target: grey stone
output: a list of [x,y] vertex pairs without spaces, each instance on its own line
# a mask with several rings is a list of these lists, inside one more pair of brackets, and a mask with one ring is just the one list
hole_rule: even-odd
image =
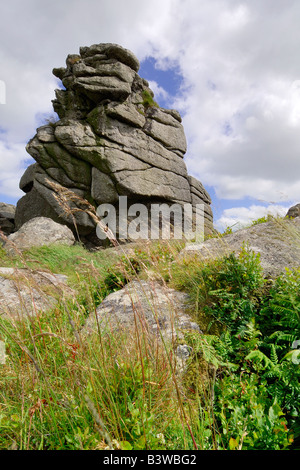
[[[24,196],[17,202],[16,211],[16,222],[15,227],[18,231],[25,223],[34,218],[43,216],[59,222],[59,215],[55,211],[51,204],[50,205],[37,190],[34,188]],[[62,218],[60,222],[63,222]]]
[[92,147],[96,146],[100,144],[100,139],[96,136],[91,127],[88,123],[83,123],[79,121],[70,119],[65,119],[60,121],[57,125],[55,129],[55,137],[64,147],[68,146],[88,147]]
[[35,173],[38,166],[38,165],[39,164],[36,163],[32,164],[28,167],[27,168],[24,173],[20,180],[19,185],[20,188],[23,192],[28,193],[33,188]]
[[221,237],[212,238],[200,244],[193,244],[187,245],[180,255],[182,257],[196,257],[203,261],[218,258],[233,252],[237,254],[242,250],[243,246],[247,247],[255,253],[259,254],[262,267],[265,277],[275,277],[284,272],[286,268],[291,269],[300,267],[300,246],[299,242],[300,234],[300,218],[298,217],[293,220],[284,219],[280,220],[276,219],[234,232],[234,233]]
[[289,209],[286,215],[286,217],[295,218],[300,216],[300,204],[296,204],[290,208]]
[[[94,228],[94,224],[91,218],[85,211],[81,209],[80,199],[85,199],[85,192],[76,188],[71,188],[74,195],[79,197],[79,199],[74,201],[75,200],[67,199],[67,209],[62,205],[57,198],[55,192],[49,183],[56,183],[50,178],[47,175],[40,183],[36,178],[34,187],[43,199],[55,214],[52,219],[62,224],[68,225],[77,236],[77,231],[80,231],[80,234],[85,235],[91,232]],[[43,216],[43,213],[39,212],[38,217]]]
[[[84,236],[95,233],[95,223],[89,215],[84,213],[78,197],[85,199],[94,207],[102,203],[112,203],[117,207],[119,196],[127,196],[131,202],[142,202],[148,206],[152,201],[170,204],[175,202],[180,204],[191,203],[195,212],[197,203],[204,203],[203,214],[206,228],[212,230],[213,220],[209,196],[200,182],[188,175],[186,165],[183,159],[187,145],[180,114],[175,110],[162,109],[155,104],[153,91],[149,88],[149,83],[138,75],[139,63],[134,54],[118,45],[109,43],[80,48],[80,54],[68,54],[65,67],[53,69],[54,75],[61,79],[65,89],[55,91],[54,110],[58,113],[60,120],[40,127],[25,148],[37,163],[26,170],[20,182],[20,188],[28,194],[17,203],[16,224],[17,229],[33,217],[46,215],[56,221],[68,225],[74,232]],[[75,193],[63,209],[56,193],[55,183]]]
[[15,213],[16,209],[14,205],[5,203],[0,203],[0,216],[1,218],[5,218],[9,220],[14,220],[15,218]]
[[[160,342],[163,340],[170,347],[176,346],[183,341],[185,330],[193,330],[201,334],[199,327],[196,323],[192,321],[188,312],[189,296],[153,281],[133,280],[121,290],[108,295],[96,310],[97,320],[94,315],[90,315],[82,331],[84,335],[88,335],[94,332],[98,332],[98,326],[102,334],[109,334],[112,332],[124,331],[130,335],[135,335],[136,328],[141,329],[150,340]],[[182,360],[182,349],[178,351]]]
[[160,198],[171,202],[178,201],[189,203],[191,203],[189,187],[187,180],[179,175],[174,174],[170,172],[166,172],[158,168],[148,168],[150,169],[131,171],[133,170],[126,170],[118,172],[115,177],[117,182],[117,186],[120,194],[137,194],[144,197],[153,198]]
[[42,126],[37,130],[37,136],[40,142],[55,142],[54,129],[54,122],[52,125],[48,125]]
[[121,122],[115,119],[107,119],[104,107],[96,107],[88,116],[87,119],[97,134],[102,137],[102,145],[108,148],[113,147],[121,150],[148,164],[162,169],[168,172],[170,171],[183,176],[187,178],[187,171],[185,163],[182,158],[175,153],[167,149],[162,143],[157,141],[149,136],[142,130],[131,126],[124,122]]
[[[0,203],[0,231],[4,233],[4,238],[15,230],[15,216],[16,208],[14,205],[5,203]],[[0,242],[3,242],[2,237],[0,232]]]
[[158,109],[153,107],[148,115],[149,116],[144,127],[144,131],[149,135],[156,140],[160,142],[168,149],[174,151],[179,151],[182,156],[186,153],[187,147],[186,139],[182,125],[168,113],[164,113],[164,110]]
[[71,230],[66,226],[59,224],[48,218],[44,217],[36,217],[27,222],[16,232],[8,236],[8,240],[4,246],[7,251],[11,251],[18,250],[23,251],[35,246],[40,246],[54,244],[59,244],[72,245],[76,242],[74,236]]
[[135,71],[137,72],[139,69],[139,62],[135,56],[132,52],[116,44],[106,43],[96,44],[89,47],[80,47],[80,53],[83,58],[100,55],[102,59],[106,57],[112,58],[123,63],[127,65]]
[[[5,237],[6,236],[10,234],[14,231],[15,227],[14,223],[8,219],[0,217],[0,231],[4,233]],[[2,241],[1,232],[0,234],[0,241]]]
[[128,103],[123,103],[121,104],[113,102],[106,106],[106,115],[116,119],[119,121],[124,122],[139,128],[143,128],[146,122],[145,116],[139,112],[137,107],[132,104]]
[[105,203],[116,203],[118,200],[118,194],[116,190],[115,185],[111,178],[107,175],[96,168],[93,168],[92,173],[92,179],[91,194],[94,200],[99,204],[103,203],[105,200]]
[[190,356],[192,351],[192,349],[190,346],[183,344],[185,345],[180,345],[176,348],[176,352],[177,356],[183,359],[183,360],[187,360]]
[[108,98],[114,100],[122,100],[127,98],[130,94],[131,89],[130,85],[127,81],[123,81],[121,77],[107,76],[109,77],[90,77],[78,78],[73,86],[75,90],[85,94],[87,97],[96,102],[103,99]]
[[211,204],[211,199],[208,193],[205,189],[200,181],[195,178],[191,176],[188,176],[188,180],[190,184],[191,192],[192,193],[196,196],[197,196],[205,202],[205,203],[210,204]]
[[35,316],[38,312],[47,310],[54,307],[61,298],[68,297],[74,295],[74,291],[67,285],[67,280],[66,276],[40,271],[34,271],[26,269],[8,268],[0,267],[0,315],[6,317],[16,319],[20,319],[26,316]]
[[52,143],[48,143],[44,145],[47,153],[51,157],[56,161],[55,167],[61,167],[69,178],[75,183],[74,186],[78,183],[82,183],[85,187],[89,187],[91,182],[91,166],[86,162],[76,159],[65,149],[61,145],[56,142]]

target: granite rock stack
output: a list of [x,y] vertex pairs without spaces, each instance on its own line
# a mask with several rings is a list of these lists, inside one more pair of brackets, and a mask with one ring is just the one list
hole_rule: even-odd
[[76,202],[71,203],[72,214],[62,211],[51,183],[55,183],[72,191],[96,207],[103,203],[118,204],[119,196],[127,196],[129,203],[141,202],[146,204],[154,202],[172,204],[204,204],[205,230],[209,233],[213,228],[213,218],[210,206],[211,199],[201,183],[193,177],[189,176],[183,158],[188,147],[178,111],[160,108],[156,103],[148,82],[138,75],[139,63],[133,53],[116,44],[99,44],[81,48],[79,55],[68,55],[65,67],[53,69],[53,74],[62,81],[63,88],[55,90],[56,97],[53,101],[53,107],[60,119],[56,122],[51,122],[38,128],[35,136],[29,142],[26,149],[36,162],[28,167],[20,181],[20,187],[26,194],[17,203],[15,222],[17,231],[25,222],[35,217],[48,217],[74,229],[74,218],[80,235],[87,238],[95,232],[95,224],[88,214],[76,210]]

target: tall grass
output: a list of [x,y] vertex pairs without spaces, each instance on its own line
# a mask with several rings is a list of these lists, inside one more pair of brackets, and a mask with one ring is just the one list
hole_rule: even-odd
[[[0,251],[2,265],[24,267],[66,274],[75,294],[72,298],[60,300],[54,308],[23,317],[18,321],[2,316],[0,320],[0,340],[5,341],[7,360],[0,368],[0,449],[78,449],[186,449],[260,449],[264,444],[269,449],[284,449],[290,446],[297,431],[297,382],[299,375],[298,354],[291,348],[297,338],[289,331],[289,318],[294,317],[300,303],[297,292],[300,286],[300,276],[288,278],[286,288],[284,281],[268,286],[262,278],[258,258],[244,252],[238,260],[228,256],[217,262],[204,263],[198,259],[186,259],[178,256],[183,244],[175,241],[131,245],[130,250],[120,250],[116,247],[91,253],[79,245],[71,247],[57,246],[34,248],[22,254],[22,258]],[[106,296],[133,280],[150,279],[188,292],[191,298],[190,311],[203,330],[203,334],[185,332],[185,341],[193,351],[184,372],[179,370],[173,351],[162,342],[152,343],[145,329],[134,328],[111,332],[99,328],[91,335],[84,334],[83,327],[89,315],[96,316],[96,308]],[[276,330],[268,330],[276,310]]]
[[[61,301],[53,310],[23,317],[19,322],[2,316],[0,327],[0,338],[6,343],[7,364],[1,365],[0,392],[0,404],[1,448],[36,449],[90,449],[119,448],[129,449],[180,448],[193,448],[197,446],[184,403],[186,399],[178,378],[175,364],[171,352],[160,343],[153,350],[145,331],[133,330],[116,334],[105,334],[100,330],[89,337],[82,337],[81,331],[88,315],[94,315],[97,306],[106,295],[136,277],[134,266],[128,257],[107,255],[104,251],[92,254],[80,247],[65,247],[53,246],[33,249],[23,254],[23,262],[28,267],[48,270],[68,274],[70,285],[78,291],[74,299]],[[140,257],[135,266],[140,270],[145,264],[144,255],[137,248]],[[152,254],[152,263],[156,264],[159,258],[156,246]],[[16,264],[16,258],[6,257],[6,264]]]

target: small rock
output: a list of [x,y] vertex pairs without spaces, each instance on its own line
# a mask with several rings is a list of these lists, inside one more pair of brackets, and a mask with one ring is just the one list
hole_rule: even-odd
[[0,203],[0,230],[6,235],[8,235],[14,231],[15,226],[14,222],[16,209],[14,205],[5,203]]

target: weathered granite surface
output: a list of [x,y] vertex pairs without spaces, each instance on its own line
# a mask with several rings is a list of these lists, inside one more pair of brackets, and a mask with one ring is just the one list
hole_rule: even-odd
[[69,207],[75,211],[73,215],[63,211],[55,196],[51,181],[69,189],[95,206],[105,203],[117,205],[119,196],[128,196],[129,203],[142,202],[191,203],[195,209],[196,204],[204,204],[205,231],[210,232],[213,227],[213,218],[210,206],[211,200],[203,185],[195,178],[188,176],[186,165],[183,159],[187,149],[186,138],[178,111],[160,108],[155,102],[148,82],[138,75],[139,62],[131,52],[116,44],[98,44],[88,47],[82,47],[79,54],[68,55],[65,67],[57,68],[52,71],[62,82],[63,88],[55,91],[56,97],[53,101],[53,107],[60,120],[41,126],[25,148],[37,162],[26,169],[19,186],[26,194],[17,204],[15,221],[17,230],[30,219],[41,216],[49,217],[74,229],[74,216],[79,234],[86,236],[95,232],[95,224],[90,217],[77,209],[77,203],[73,201]]
[[174,349],[177,359],[182,367],[189,356],[191,348],[184,343],[184,331],[193,330],[200,335],[202,332],[199,327],[191,318],[188,309],[190,299],[186,293],[180,292],[154,281],[133,280],[122,289],[108,295],[96,310],[97,320],[94,314],[89,316],[82,330],[84,337],[100,330],[102,334],[125,333],[133,338],[137,333],[148,340],[152,344],[159,343],[165,347]]
[[14,205],[0,202],[0,229],[6,236],[13,232],[15,228],[15,213],[16,209]]
[[200,261],[205,261],[221,257],[233,252],[237,254],[245,247],[252,251],[260,255],[260,262],[263,270],[264,276],[274,278],[283,273],[288,269],[300,268],[300,216],[291,220],[287,219],[276,219],[249,227],[224,236],[209,239],[200,244],[188,244],[180,254],[180,257],[197,257]]
[[23,268],[22,269],[5,267],[0,267],[0,315],[9,318],[21,319],[27,316],[35,316],[38,312],[47,310],[54,307],[63,297],[73,297],[74,291],[67,285],[67,277],[63,275],[39,271],[34,271]]
[[27,222],[16,232],[9,235],[4,246],[7,251],[13,253],[18,250],[21,251],[27,250],[34,246],[41,246],[53,244],[58,244],[73,245],[75,242],[75,238],[72,231],[66,226],[53,221],[52,219],[44,217],[35,217],[37,218],[31,219]]

